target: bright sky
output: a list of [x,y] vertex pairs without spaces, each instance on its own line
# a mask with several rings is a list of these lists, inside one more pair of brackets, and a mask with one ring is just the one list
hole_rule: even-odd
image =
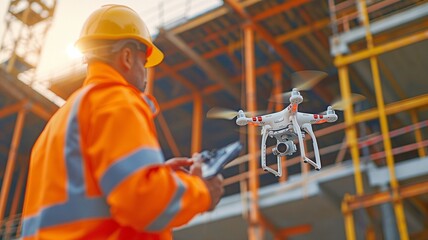
[[[146,23],[152,35],[156,35],[158,27],[162,25],[189,18],[209,9],[216,7],[222,4],[222,0],[122,0],[57,0],[57,5],[52,25],[45,40],[45,44],[43,50],[37,73],[40,76],[47,76],[58,75],[74,63],[79,63],[81,59],[74,56],[72,47],[79,36],[80,30],[87,17],[96,9],[103,5],[113,3],[126,5],[137,11]],[[0,3],[0,40],[2,38],[5,27],[4,16],[11,0],[2,0]]]

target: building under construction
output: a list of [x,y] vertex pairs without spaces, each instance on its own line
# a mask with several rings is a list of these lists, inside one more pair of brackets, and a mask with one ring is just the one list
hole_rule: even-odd
[[[225,194],[215,210],[198,216],[187,225],[174,231],[174,239],[349,239],[428,239],[428,79],[428,0],[224,0],[221,5],[192,17],[180,19],[161,25],[153,41],[166,54],[163,63],[149,71],[149,90],[157,98],[161,110],[156,120],[158,134],[165,157],[188,156],[195,152],[221,147],[238,140],[245,146],[242,152],[224,171]],[[1,182],[0,205],[0,234],[3,239],[14,239],[20,236],[22,206],[31,148],[47,121],[58,108],[53,94],[46,96],[35,89],[34,71],[39,61],[44,38],[55,15],[56,0],[11,0],[6,14],[0,52],[0,176]],[[313,126],[317,141],[322,164],[320,172],[302,161],[299,153],[281,158],[281,178],[263,170],[260,165],[260,126],[238,127],[234,120],[210,119],[205,116],[214,107],[248,111],[277,112],[287,107],[287,103],[271,101],[272,97],[297,87],[292,74],[313,69],[327,74],[318,84],[300,92],[305,99],[299,106],[299,111],[315,114],[321,113],[338,98],[344,99],[343,111],[336,110],[338,121]],[[82,84],[85,74],[84,64],[74,70],[46,81],[48,90],[65,100]],[[267,161],[269,166],[276,170],[277,158],[272,152],[276,143],[267,141]],[[303,140],[310,158],[315,156],[311,138],[307,136]],[[351,102],[353,94],[365,95],[364,101]],[[135,10],[141,14],[145,11],[144,7]]]

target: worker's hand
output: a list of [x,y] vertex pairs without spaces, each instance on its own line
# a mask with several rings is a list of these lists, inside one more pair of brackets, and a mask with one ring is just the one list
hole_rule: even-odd
[[196,160],[190,169],[190,174],[202,178],[210,194],[211,198],[211,205],[209,209],[209,210],[213,210],[215,208],[224,192],[223,185],[223,179],[222,175],[218,174],[218,175],[209,179],[204,179],[202,176],[202,170],[201,161]]
[[211,202],[210,211],[214,209],[219,202],[224,192],[223,183],[223,178],[221,174],[219,174],[214,177],[207,180],[204,180],[207,187],[210,193],[211,197]]
[[186,168],[187,167],[191,166],[194,162],[192,159],[183,157],[175,157],[177,158],[173,158],[166,161],[165,164],[172,168],[174,171],[179,170],[187,171]]

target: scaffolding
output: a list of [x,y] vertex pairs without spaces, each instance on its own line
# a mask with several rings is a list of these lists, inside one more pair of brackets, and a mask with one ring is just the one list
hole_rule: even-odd
[[[385,103],[381,72],[384,71],[383,76],[387,76],[387,81],[394,84],[387,74],[379,61],[378,56],[391,51],[428,39],[428,32],[426,23],[420,26],[420,28],[406,36],[404,34],[397,39],[375,44],[375,35],[394,27],[399,27],[414,19],[394,17],[401,20],[394,25],[390,22],[381,26],[376,18],[376,11],[380,11],[398,2],[393,0],[383,1],[368,1],[363,0],[353,1],[343,1],[337,4],[334,0],[330,0],[329,4],[333,26],[332,47],[335,58],[334,63],[338,69],[342,96],[346,99],[350,99],[351,93],[351,87],[349,73],[349,65],[364,60],[369,60],[372,80],[374,85],[377,108],[371,109],[364,112],[355,112],[350,101],[347,101],[348,105],[345,112],[345,119],[347,142],[348,147],[350,148],[355,170],[355,177],[356,195],[347,194],[342,203],[342,209],[345,219],[346,235],[348,240],[356,239],[354,217],[353,213],[359,209],[364,209],[385,203],[392,203],[395,216],[395,221],[398,231],[399,239],[409,239],[409,233],[406,222],[406,217],[403,207],[403,199],[428,193],[427,181],[408,186],[400,186],[396,176],[394,154],[391,142],[390,126],[387,117],[400,112],[406,111],[410,114],[413,124],[418,124],[418,108],[426,106],[428,99],[426,94],[388,104]],[[368,194],[364,191],[362,175],[360,169],[361,165],[358,138],[358,124],[374,119],[379,119],[384,150],[389,173],[389,185],[377,193]],[[420,157],[426,156],[425,146],[420,128],[415,128],[414,132],[417,149]],[[359,49],[351,53],[348,47],[362,37],[365,39],[366,49]],[[415,18],[426,15],[426,4],[414,9],[411,16]],[[373,225],[366,233],[367,239],[378,239]],[[384,233],[387,239],[395,239],[394,230],[389,234],[387,229]],[[427,231],[418,235],[418,239],[426,239],[428,236]],[[395,88],[401,97],[408,98],[399,89]],[[359,35],[355,32],[360,30],[365,30]]]
[[25,74],[20,78],[29,84],[33,81],[34,71],[40,59],[42,47],[48,30],[51,24],[56,4],[56,0],[11,0],[5,17],[6,27],[1,43],[0,52],[0,60],[5,70],[14,76],[21,74]]
[[[0,237],[3,239],[11,239],[19,236],[20,216],[20,199],[22,199],[27,172],[28,160],[29,156],[24,156],[20,155],[19,150],[27,117],[31,112],[45,121],[49,119],[53,111],[49,108],[40,104],[37,99],[34,93],[26,92],[22,87],[24,84],[16,82],[20,80],[27,84],[31,84],[35,74],[35,70],[40,59],[41,52],[46,34],[51,24],[56,4],[56,0],[11,0],[5,16],[5,20],[6,28],[1,41],[0,54],[0,76],[1,80],[0,87],[9,91],[13,98],[17,100],[15,102],[0,108],[0,119],[4,119],[16,114],[16,119],[12,139],[8,153],[6,167],[3,173],[0,197]],[[15,189],[10,188],[14,182]],[[6,132],[2,130],[2,135]]]

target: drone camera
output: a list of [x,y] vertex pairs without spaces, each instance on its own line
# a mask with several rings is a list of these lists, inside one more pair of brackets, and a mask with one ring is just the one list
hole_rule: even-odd
[[297,149],[293,141],[289,140],[288,141],[282,142],[278,142],[276,146],[272,151],[274,155],[281,155],[279,156],[289,155],[293,154]]
[[278,147],[276,148],[279,153],[283,153],[287,152],[289,147],[284,143],[280,143],[276,146]]

